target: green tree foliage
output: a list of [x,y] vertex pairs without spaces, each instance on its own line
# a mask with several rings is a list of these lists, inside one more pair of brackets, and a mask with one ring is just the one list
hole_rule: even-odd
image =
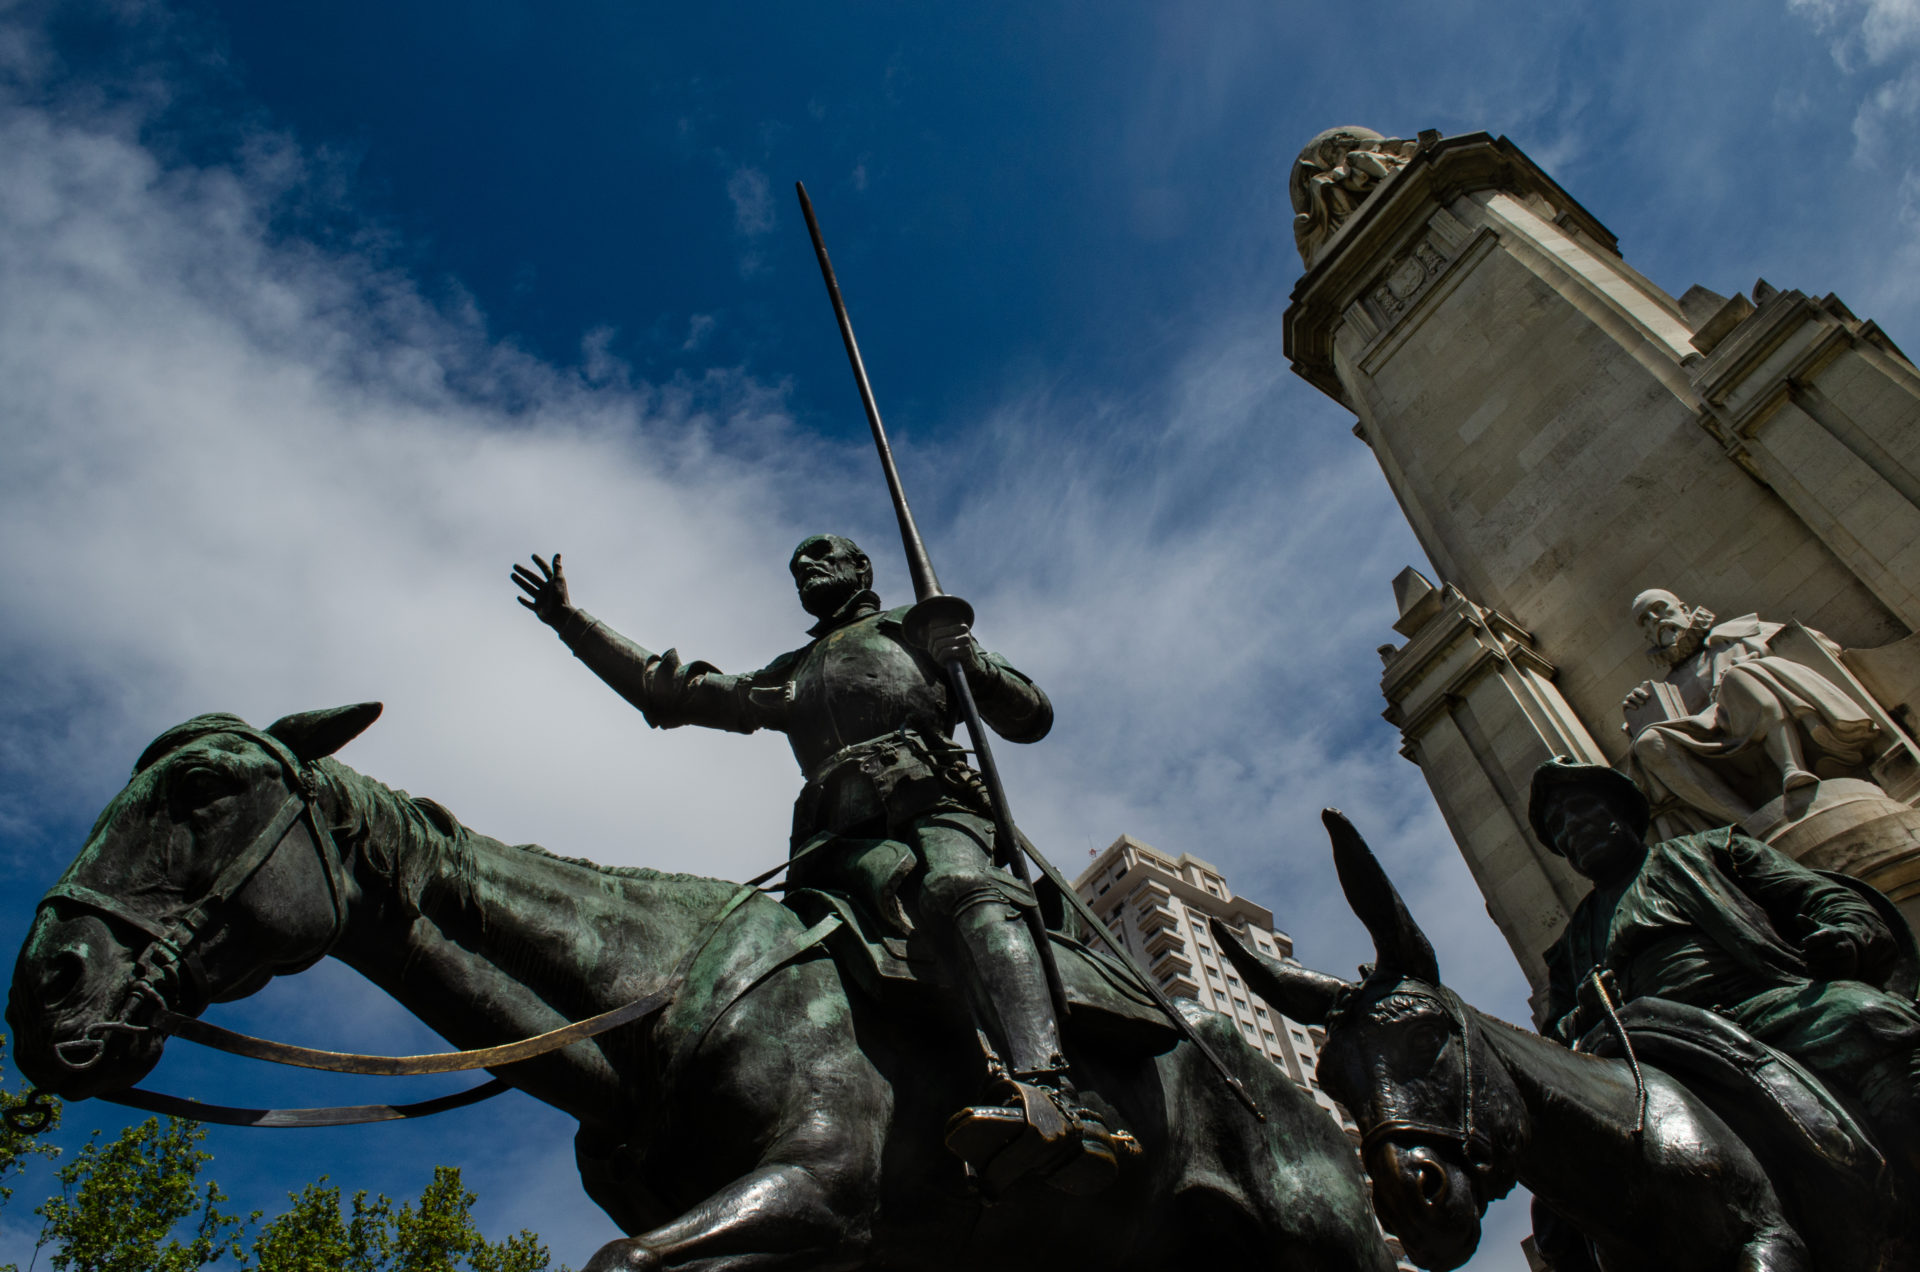
[[291,1197],[292,1208],[264,1226],[253,1246],[259,1272],[547,1272],[549,1253],[527,1229],[498,1243],[487,1242],[470,1217],[475,1195],[464,1187],[458,1168],[440,1166],[417,1201],[396,1206],[383,1194],[369,1201],[365,1192],[354,1194],[347,1215],[342,1213],[340,1188],[328,1186],[324,1178]]
[[227,1199],[214,1181],[200,1187],[198,1176],[211,1156],[199,1147],[207,1132],[198,1124],[170,1118],[165,1125],[151,1118],[103,1144],[98,1131],[57,1174],[62,1190],[35,1210],[43,1218],[42,1245],[54,1246],[49,1261],[55,1272],[193,1272],[229,1254],[241,1259],[246,1221],[220,1208]]
[[384,1266],[383,1252],[392,1220],[391,1207],[384,1195],[369,1203],[365,1191],[353,1196],[351,1217],[343,1217],[340,1207],[341,1189],[328,1186],[325,1177],[290,1196],[292,1208],[265,1225],[252,1247],[261,1272],[376,1272]]

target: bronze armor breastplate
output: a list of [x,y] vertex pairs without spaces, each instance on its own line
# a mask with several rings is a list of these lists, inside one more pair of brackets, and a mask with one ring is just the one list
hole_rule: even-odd
[[897,619],[878,612],[826,633],[810,647],[793,672],[786,730],[792,749],[803,771],[811,775],[818,764],[842,749],[908,727],[933,740],[950,734],[948,691],[941,672],[927,656],[906,646]]

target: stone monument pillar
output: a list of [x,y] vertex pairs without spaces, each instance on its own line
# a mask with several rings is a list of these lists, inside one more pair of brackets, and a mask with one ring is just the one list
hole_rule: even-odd
[[[1824,632],[1846,652],[1839,660],[1905,743],[1920,711],[1920,372],[1880,330],[1838,301],[1757,283],[1751,295],[1726,298],[1697,286],[1675,299],[1624,261],[1612,233],[1508,140],[1483,134],[1394,140],[1353,126],[1328,131],[1307,145],[1292,176],[1296,239],[1306,265],[1286,316],[1286,351],[1296,372],[1350,409],[1454,606],[1469,606],[1524,637],[1538,682],[1566,709],[1563,717],[1533,706],[1535,741],[1625,765],[1622,695],[1648,677],[1644,644],[1627,611],[1630,599],[1652,587],[1671,588],[1725,615],[1760,613]],[[1538,987],[1539,916],[1494,903],[1502,861],[1531,876],[1536,895],[1556,888],[1523,829],[1525,782],[1475,798],[1457,792],[1416,729],[1407,738],[1455,829],[1493,824],[1472,799],[1497,797],[1513,829],[1502,848],[1462,838],[1493,912]],[[1411,672],[1424,634],[1387,657],[1388,715],[1408,729],[1425,680]],[[1488,774],[1517,762],[1491,736],[1474,760]]]
[[1386,718],[1403,731],[1402,753],[1421,768],[1492,915],[1536,990],[1546,982],[1542,956],[1590,885],[1528,834],[1524,802],[1534,768],[1553,755],[1571,754],[1594,764],[1608,761],[1553,684],[1555,669],[1535,648],[1529,635],[1504,615],[1474,603],[1453,586],[1439,589],[1411,566],[1393,580],[1401,615],[1393,627],[1408,639],[1404,646],[1381,645]]

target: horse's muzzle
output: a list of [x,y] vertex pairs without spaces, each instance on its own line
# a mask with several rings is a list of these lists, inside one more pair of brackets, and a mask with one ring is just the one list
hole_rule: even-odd
[[88,915],[62,919],[44,911],[37,919],[17,961],[6,1017],[14,1035],[16,1065],[37,1086],[69,1100],[119,1090],[139,1080],[159,1059],[163,1039],[140,1023],[145,996],[134,992],[134,961],[101,920]]

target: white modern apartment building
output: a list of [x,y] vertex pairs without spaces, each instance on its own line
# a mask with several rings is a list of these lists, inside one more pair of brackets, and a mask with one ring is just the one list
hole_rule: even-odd
[[1291,961],[1292,940],[1274,928],[1272,911],[1234,893],[1216,867],[1187,853],[1174,858],[1124,834],[1101,852],[1074,882],[1075,889],[1127,948],[1127,953],[1173,997],[1186,997],[1234,1019],[1249,1042],[1265,1053],[1352,1135],[1358,1134],[1343,1110],[1320,1090],[1314,1069],[1323,1032],[1282,1016],[1248,991],[1230,964],[1216,950],[1207,925],[1211,915],[1245,931],[1260,951]]

